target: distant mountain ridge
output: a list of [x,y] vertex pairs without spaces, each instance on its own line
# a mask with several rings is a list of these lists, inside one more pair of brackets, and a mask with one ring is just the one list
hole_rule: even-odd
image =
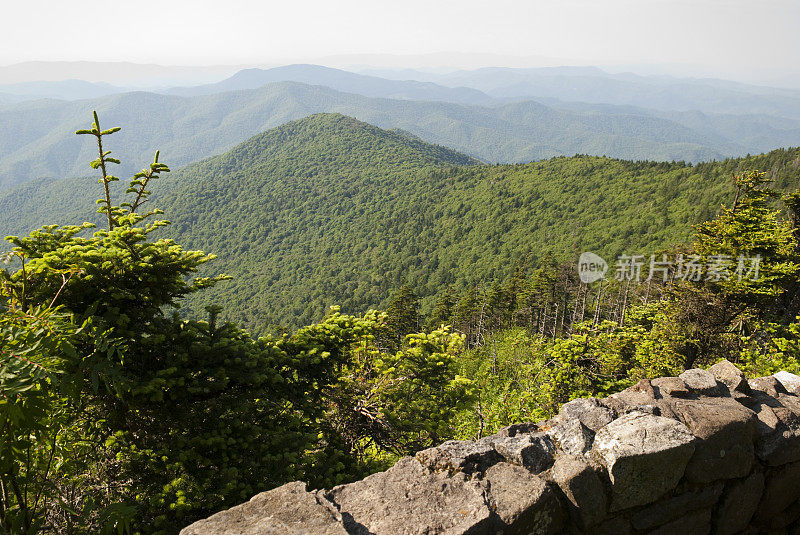
[[268,69],[245,69],[218,83],[182,88],[173,88],[165,92],[169,94],[183,96],[207,95],[227,91],[254,89],[275,82],[297,82],[312,85],[321,85],[341,92],[352,93],[369,97],[452,102],[466,104],[489,104],[494,101],[491,97],[475,89],[456,87],[446,87],[429,82],[389,80],[316,65],[296,64]]
[[278,125],[316,113],[337,111],[384,128],[400,128],[426,141],[443,145],[488,162],[524,162],[561,155],[588,154],[634,159],[704,161],[800,144],[797,121],[743,116],[675,116],[674,120],[651,111],[597,106],[563,110],[531,101],[485,106],[414,100],[378,99],[295,82],[277,82],[258,88],[188,97],[141,92],[124,93],[83,101],[35,101],[0,107],[0,127],[16,135],[0,137],[0,188],[42,177],[80,176],[90,172],[84,163],[94,158],[92,141],[73,135],[74,130],[84,127],[89,110],[96,109],[106,123],[124,125],[116,136],[115,154],[124,162],[118,173],[126,176],[138,170],[135,163],[149,160],[152,147],[160,147],[163,156],[176,167],[223,152],[251,136]]
[[[680,78],[668,76],[640,75],[629,72],[613,74],[592,66],[573,66],[526,68],[491,67],[442,73],[425,72],[412,69],[365,69],[355,72],[310,64],[295,64],[266,69],[250,68],[239,70],[232,66],[192,67],[170,67],[124,63],[64,62],[30,62],[0,68],[0,105],[39,98],[92,98],[98,96],[100,85],[88,82],[103,76],[117,86],[157,88],[159,92],[187,96],[256,88],[272,82],[291,81],[324,86],[341,91],[373,97],[441,101],[488,105],[504,101],[526,99],[551,99],[573,103],[628,105],[662,111],[696,111],[739,115],[753,114],[800,119],[800,89],[776,88],[708,78]],[[16,88],[1,85],[4,79],[15,82]],[[75,81],[87,84],[81,91],[75,85]],[[40,81],[33,77],[37,71],[43,77]],[[209,83],[209,79],[218,80],[227,74],[229,78]],[[62,87],[69,82],[74,87]]]
[[409,70],[364,70],[365,74],[379,75],[385,78],[426,81],[446,86],[472,87],[496,98],[544,98],[598,104],[630,105],[644,108],[672,111],[696,111],[738,115],[759,114],[800,120],[800,90],[763,87],[722,80],[678,78],[662,76],[642,76],[631,73],[611,74],[595,67],[557,67],[526,69],[487,67],[441,74]]

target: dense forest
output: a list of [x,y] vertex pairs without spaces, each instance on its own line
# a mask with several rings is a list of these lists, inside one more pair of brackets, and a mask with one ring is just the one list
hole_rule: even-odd
[[[10,238],[0,285],[0,529],[7,533],[173,533],[193,521],[294,478],[327,487],[382,468],[398,458],[447,439],[482,437],[509,423],[550,416],[571,397],[608,394],[643,379],[729,358],[751,374],[800,369],[800,202],[797,149],[708,164],[633,162],[579,156],[523,165],[487,166],[448,149],[429,145],[405,133],[385,131],[340,115],[318,115],[259,135],[222,156],[193,164],[172,176],[159,154],[128,182],[115,178],[114,128],[103,129],[96,113],[91,127],[77,131],[99,148],[91,167],[101,176],[92,193],[100,208],[92,224],[52,225],[84,198],[83,190],[65,196],[61,213],[39,192],[2,201],[52,207],[50,225]],[[710,269],[689,277],[679,261],[650,278],[621,277],[613,259],[633,253],[691,260]],[[605,256],[612,265],[605,279],[583,283],[574,261],[585,248]],[[741,273],[739,258],[757,259],[758,270]],[[224,318],[242,319],[249,332]],[[348,308],[325,308],[337,300]]]
[[[481,165],[469,158],[398,132],[383,130],[338,114],[318,114],[260,134],[225,154],[190,165],[153,187],[153,203],[164,209],[173,223],[168,234],[189,248],[214,252],[219,259],[199,268],[204,277],[226,272],[233,279],[183,301],[183,313],[195,318],[210,304],[225,303],[221,318],[232,320],[256,335],[300,327],[319,319],[332,304],[351,314],[388,306],[392,293],[407,283],[420,298],[422,314],[429,315],[448,286],[455,292],[509,278],[521,262],[532,268],[551,258],[558,262],[574,262],[582,251],[593,251],[610,260],[621,254],[647,254],[689,241],[693,225],[709,219],[734,196],[730,175],[750,169],[767,170],[775,188],[785,192],[796,187],[800,150],[779,150],[764,155],[695,165],[579,156],[518,165]],[[0,233],[18,235],[55,221],[102,221],[93,217],[91,179],[75,179],[31,184],[0,194]]]

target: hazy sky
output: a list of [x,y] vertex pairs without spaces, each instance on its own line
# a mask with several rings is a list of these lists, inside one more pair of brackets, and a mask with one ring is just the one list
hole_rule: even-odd
[[279,1],[229,0],[0,0],[3,28],[0,37],[0,66],[30,60],[88,60],[150,62],[165,64],[257,64],[309,60],[329,55],[374,53],[413,54],[440,52],[488,53],[518,56],[539,56],[563,59],[565,63],[681,63],[705,65],[732,71],[760,68],[797,70],[800,60],[800,1],[796,0],[475,0],[285,0]]

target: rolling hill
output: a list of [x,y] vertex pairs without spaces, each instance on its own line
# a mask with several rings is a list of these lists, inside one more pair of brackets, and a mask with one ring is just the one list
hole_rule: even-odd
[[[691,127],[668,117],[652,115],[633,108],[561,109],[530,101],[515,102],[493,106],[470,106],[456,103],[372,98],[294,82],[277,82],[259,88],[188,97],[141,92],[118,94],[95,99],[75,101],[35,101],[0,107],[0,128],[14,134],[0,137],[0,188],[38,178],[80,176],[87,172],[86,162],[94,158],[92,140],[74,136],[74,130],[85,127],[90,110],[97,109],[105,124],[120,124],[125,128],[115,138],[115,154],[125,162],[119,171],[123,177],[138,170],[132,163],[148,160],[152,147],[160,147],[164,158],[176,167],[223,152],[261,131],[316,113],[336,111],[385,128],[401,128],[429,142],[441,144],[488,162],[525,162],[562,155],[587,154],[633,159],[701,161],[764,151],[775,147],[800,145],[800,123],[789,120],[765,120],[759,123],[750,116],[717,116],[703,120],[684,118]],[[752,124],[761,124],[761,131],[754,136]]]
[[[611,257],[624,252],[649,252],[687,240],[693,224],[712,217],[720,203],[730,199],[729,175],[738,169],[759,168],[770,172],[781,190],[797,188],[800,150],[780,150],[761,156],[693,166],[681,163],[636,162],[589,156],[559,157],[523,165],[486,165],[444,147],[427,144],[408,134],[384,130],[339,114],[319,114],[261,133],[222,155],[202,160],[173,173],[156,186],[152,205],[163,208],[172,222],[167,234],[185,246],[217,254],[219,258],[208,266],[206,274],[226,272],[234,279],[186,301],[186,314],[202,314],[203,306],[213,302],[226,303],[225,316],[261,334],[271,325],[297,326],[318,319],[329,304],[340,304],[346,311],[359,312],[373,306],[385,306],[392,291],[406,281],[423,296],[423,308],[429,310],[443,289],[507,276],[521,258],[528,256],[534,263],[548,254],[570,260],[586,249]],[[18,234],[44,223],[70,223],[96,217],[92,201],[100,192],[95,181],[87,178],[56,181],[36,181],[0,193],[0,232]]]

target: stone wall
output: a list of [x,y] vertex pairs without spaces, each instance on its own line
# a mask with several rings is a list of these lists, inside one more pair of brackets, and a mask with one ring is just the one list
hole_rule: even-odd
[[708,370],[693,369],[675,377],[644,380],[624,391],[604,399],[578,399],[565,404],[556,418],[543,422],[512,425],[477,441],[451,441],[401,460],[388,470],[330,490],[309,490],[299,481],[259,494],[247,502],[185,528],[180,535],[331,534],[343,535],[480,534],[670,534],[800,533],[800,396],[800,377],[785,372],[748,381],[734,365],[724,360]]

